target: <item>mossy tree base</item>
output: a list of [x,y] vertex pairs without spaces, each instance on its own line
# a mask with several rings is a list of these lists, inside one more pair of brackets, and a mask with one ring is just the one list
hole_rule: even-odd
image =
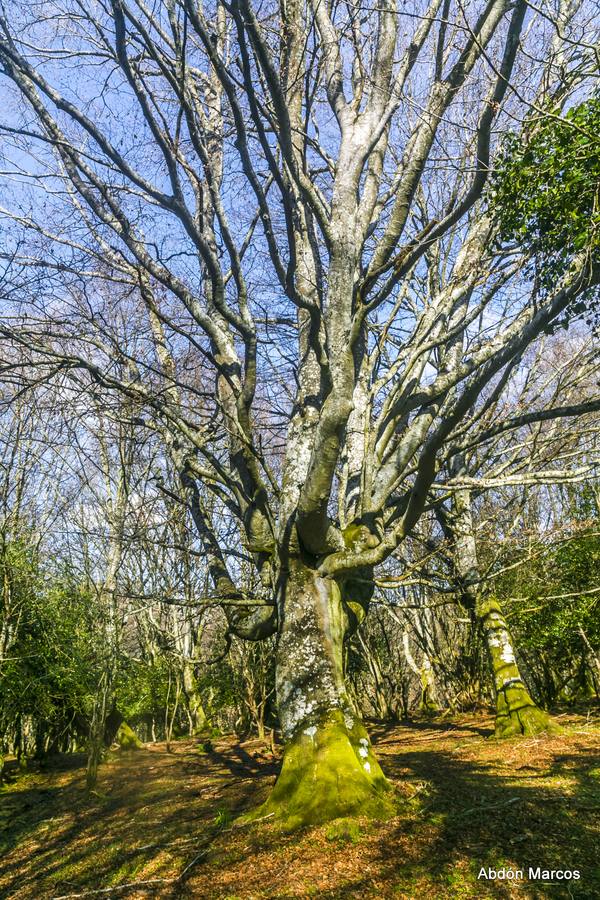
[[558,733],[562,730],[553,720],[550,715],[537,706],[527,689],[518,666],[511,636],[499,603],[497,599],[489,597],[479,601],[477,613],[481,621],[486,642],[494,681],[496,704],[495,737],[502,738],[521,736],[529,737],[542,733]]
[[549,714],[533,705],[525,705],[520,708],[514,709],[509,712],[498,712],[495,721],[495,737],[500,739],[518,736],[529,737],[544,733],[551,734],[557,734],[562,731],[561,727],[557,724]]
[[308,725],[300,730],[285,749],[281,772],[270,796],[260,808],[245,817],[246,821],[271,815],[276,823],[285,830],[293,830],[305,826],[322,824],[339,818],[364,817],[381,820],[393,816],[395,809],[390,786],[373,753],[365,730],[361,723],[354,720],[348,728],[341,712],[336,711],[318,725]]
[[441,711],[437,704],[425,694],[424,694],[419,705],[419,712],[424,716],[431,717],[435,717],[439,715]]
[[549,714],[536,705],[523,685],[515,685],[498,693],[497,713],[495,723],[495,737],[504,738],[518,736],[530,737],[542,733],[554,734],[559,733],[563,730],[552,718]]
[[127,722],[122,721],[117,732],[115,739],[122,751],[133,751],[143,749],[144,745]]

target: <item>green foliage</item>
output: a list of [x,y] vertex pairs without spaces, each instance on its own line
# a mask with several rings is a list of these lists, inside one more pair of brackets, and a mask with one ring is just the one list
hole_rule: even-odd
[[571,497],[571,512],[574,516],[568,531],[555,546],[546,546],[543,541],[529,548],[530,553],[523,557],[523,565],[509,570],[497,580],[497,589],[516,639],[516,643],[526,660],[528,672],[534,680],[538,695],[549,705],[560,699],[573,699],[589,694],[593,686],[589,679],[596,677],[582,634],[582,629],[592,647],[600,648],[600,593],[594,593],[600,569],[600,535],[597,528],[597,513],[591,516],[590,493],[580,487],[577,497]]
[[225,807],[220,807],[214,819],[215,826],[220,829],[226,828],[230,826],[233,820],[233,816],[230,810]]
[[117,708],[128,722],[135,722],[160,711],[161,715],[166,707],[169,678],[169,660],[163,656],[159,656],[151,662],[147,660],[128,657],[120,659],[115,688]]
[[59,731],[71,720],[89,713],[94,693],[103,649],[98,636],[98,629],[93,627],[96,597],[79,587],[67,574],[54,580],[45,577],[35,553],[18,542],[3,546],[1,562],[5,587],[4,611],[6,627],[12,631],[9,652],[3,664],[0,682],[0,706],[4,727],[27,716],[44,723],[46,731]]
[[[518,585],[520,589],[533,589],[530,602],[522,610],[523,604],[514,604],[513,623],[526,638],[528,644],[541,650],[552,648],[567,653],[574,652],[582,644],[578,629],[581,625],[593,642],[600,637],[597,595],[584,593],[596,581],[600,563],[600,538],[593,529],[577,535],[560,547],[543,563],[527,572],[522,572]],[[536,594],[557,598],[543,602],[541,598],[536,604]]]
[[[0,576],[3,587],[3,602],[0,608],[0,626],[8,641],[0,673],[0,734],[19,751],[18,740],[25,755],[43,755],[50,749],[66,749],[72,736],[80,746],[85,741],[100,681],[107,666],[107,649],[103,624],[107,612],[93,586],[82,585],[77,577],[66,569],[58,572],[45,568],[37,554],[35,542],[29,542],[26,537],[0,544]],[[116,703],[122,714],[134,722],[155,711],[164,709],[166,688],[168,682],[167,663],[161,657],[156,664],[118,654],[115,669]]]
[[[110,669],[111,687],[109,718],[119,715],[140,732],[140,737],[163,733],[168,705],[175,736],[189,730],[183,692],[177,697],[176,679],[182,677],[178,661],[170,654],[141,647],[135,656],[127,650],[134,635],[123,626],[111,647],[107,641],[110,611],[99,589],[55,560],[41,559],[37,541],[25,529],[19,539],[0,535],[0,701],[0,760],[5,752],[16,753],[22,759],[85,746],[100,687]],[[227,730],[251,731],[259,714],[263,723],[271,708],[267,705],[274,689],[272,641],[259,645],[239,645],[237,655],[229,654],[209,666],[198,667],[194,680],[208,716]],[[210,752],[210,734],[205,735],[204,752]],[[109,727],[106,738],[115,736]]]
[[[561,116],[559,110],[548,110],[548,116],[532,124],[525,140],[515,134],[507,134],[492,183],[491,202],[502,241],[516,242],[531,255],[533,262],[532,270],[542,291],[550,289],[572,266],[576,254],[584,250],[597,260],[600,248],[600,97],[584,101]],[[578,298],[576,313],[584,312],[587,298]]]

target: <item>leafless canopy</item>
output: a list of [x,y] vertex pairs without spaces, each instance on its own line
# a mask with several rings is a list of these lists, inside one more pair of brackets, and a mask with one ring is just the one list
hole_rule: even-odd
[[3,368],[17,386],[66,371],[84,390],[125,393],[140,424],[162,433],[180,482],[165,489],[186,494],[211,568],[215,594],[226,603],[239,600],[238,565],[225,520],[233,520],[262,584],[266,608],[230,612],[232,628],[251,638],[274,629],[272,598],[290,549],[301,547],[321,574],[341,578],[384,562],[410,532],[424,510],[452,487],[448,464],[484,443],[527,422],[592,412],[600,405],[592,394],[567,403],[551,390],[552,403],[492,416],[527,348],[561,316],[584,286],[597,282],[598,269],[586,259],[549,296],[536,298],[518,247],[499,248],[484,194],[499,131],[531,128],[549,96],[565,103],[573,90],[585,91],[597,61],[587,5],[569,0],[538,9],[522,0],[433,0],[429,3],[281,2],[166,0],[148,5],[142,0],[61,0],[42,4],[12,3],[0,22],[0,60],[3,72]]

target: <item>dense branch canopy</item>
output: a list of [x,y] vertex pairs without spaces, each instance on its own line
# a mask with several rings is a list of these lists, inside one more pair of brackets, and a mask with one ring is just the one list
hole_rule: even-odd
[[[598,260],[581,249],[569,270],[541,299],[527,271],[527,252],[501,242],[485,190],[499,130],[532,128],[531,111],[552,100],[558,113],[573,91],[588,91],[590,72],[573,49],[572,36],[589,27],[589,10],[579,2],[558,3],[553,17],[539,15],[524,2],[416,3],[410,11],[390,0],[360,9],[347,4],[219,2],[202,7],[189,0],[170,0],[149,10],[141,0],[112,0],[108,5],[62,0],[39,12],[18,3],[0,26],[0,59],[8,98],[1,120],[5,160],[2,327],[5,377],[49,378],[66,371],[95,391],[117,391],[134,401],[142,421],[163,436],[200,536],[218,597],[238,597],[237,564],[219,519],[233,521],[271,602],[282,559],[301,548],[323,572],[339,576],[384,562],[449,487],[447,467],[455,455],[523,425],[566,414],[562,397],[497,422],[492,415],[530,345],[567,315],[575,300],[599,280]],[[232,627],[248,638],[272,631],[275,612],[271,605],[256,612],[230,610]],[[539,81],[531,81],[529,54],[544,60]],[[490,478],[519,477],[518,462]],[[597,397],[588,396],[577,414],[597,409]]]

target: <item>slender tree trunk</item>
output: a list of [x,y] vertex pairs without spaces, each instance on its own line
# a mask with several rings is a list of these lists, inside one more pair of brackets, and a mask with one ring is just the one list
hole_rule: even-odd
[[403,646],[405,658],[410,668],[417,677],[419,681],[420,691],[419,710],[426,713],[437,712],[438,707],[435,701],[435,681],[431,663],[426,653],[423,653],[423,662],[421,667],[418,666],[410,649],[409,636],[408,630],[403,631]]
[[439,707],[436,701],[436,692],[435,679],[432,665],[428,655],[424,652],[423,656],[420,676],[422,697],[421,695],[421,708],[423,712],[430,713],[435,713],[439,712]]
[[582,626],[578,625],[578,630],[581,636],[587,652],[594,667],[590,667],[590,674],[596,696],[598,697],[599,693],[598,689],[600,673],[600,658],[590,642]]
[[516,660],[512,638],[498,600],[489,597],[477,601],[476,613],[482,628],[492,674],[496,703],[495,733],[497,737],[508,737],[516,735],[530,736],[545,731],[551,732],[560,730],[547,713],[539,708],[532,698],[523,680]]
[[559,727],[546,712],[538,707],[526,687],[518,667],[512,638],[498,600],[488,595],[481,585],[470,493],[466,489],[455,492],[452,513],[443,523],[449,530],[454,542],[454,558],[455,568],[462,592],[462,603],[474,611],[483,634],[495,694],[496,710],[495,731],[496,737],[527,736],[546,731],[560,731]]
[[184,663],[183,674],[183,688],[190,725],[190,736],[199,735],[207,725],[207,718],[202,701],[193,669],[193,665],[191,661],[186,660]]
[[102,754],[104,747],[104,736],[106,713],[106,694],[103,682],[100,687],[101,697],[95,699],[88,735],[87,748],[86,783],[88,790],[92,790],[96,787],[99,766],[102,758]]
[[298,561],[293,561],[279,598],[281,622],[277,651],[276,681],[279,716],[285,748],[282,769],[272,793],[259,814],[274,813],[287,829],[317,823],[349,815],[384,816],[390,812],[389,785],[375,757],[366,731],[346,692],[343,669],[343,641],[347,622],[338,585],[333,580],[324,578]]
[[260,704],[257,708],[256,716],[255,720],[257,729],[257,735],[259,739],[265,741],[266,737],[265,725],[264,720],[264,705]]
[[377,717],[383,720],[388,721],[394,718],[394,716],[384,686],[384,679],[379,656],[376,649],[367,644],[360,632],[358,632],[358,640],[363,652],[363,657],[366,662],[373,681],[373,695],[370,701]]
[[47,735],[45,729],[45,723],[39,720],[35,722],[34,734],[35,732],[35,750],[34,755],[36,760],[41,760],[46,756],[48,743],[47,740]]
[[106,514],[109,530],[105,578],[100,590],[100,599],[104,645],[104,656],[103,667],[94,703],[88,739],[88,759],[86,775],[87,787],[91,790],[95,785],[105,743],[107,720],[115,704],[114,695],[120,629],[117,602],[117,579],[124,553],[124,531],[128,499],[129,467],[131,450],[120,435],[119,446],[122,462],[116,487],[113,494],[111,475],[111,463],[108,450],[106,433],[101,427],[97,436],[103,472],[106,482],[108,501]]

